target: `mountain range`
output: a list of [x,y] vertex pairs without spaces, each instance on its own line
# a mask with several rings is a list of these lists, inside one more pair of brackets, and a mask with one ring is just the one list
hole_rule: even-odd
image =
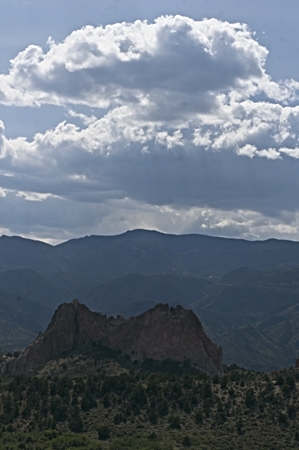
[[137,315],[159,303],[178,304],[196,313],[213,342],[223,347],[223,358],[225,363],[236,363],[247,368],[258,370],[270,370],[292,365],[299,352],[299,243],[285,240],[250,241],[197,235],[172,235],[144,230],[133,230],[117,236],[92,236],[71,240],[55,246],[19,237],[1,236],[0,244],[0,350],[4,352],[18,350],[27,346],[39,332],[43,332],[58,305],[76,298],[93,310],[109,315],[121,314],[127,317]]

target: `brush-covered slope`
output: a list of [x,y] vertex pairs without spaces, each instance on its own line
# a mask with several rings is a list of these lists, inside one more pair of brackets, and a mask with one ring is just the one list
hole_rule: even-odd
[[1,407],[0,448],[7,450],[33,449],[54,450],[181,450],[188,448],[194,450],[271,450],[298,450],[299,441],[298,422],[299,380],[298,369],[290,369],[272,373],[268,375],[245,370],[235,365],[225,368],[225,374],[221,379],[217,376],[211,378],[186,364],[180,364],[168,361],[134,364],[121,355],[98,346],[93,346],[93,352],[88,356],[80,354],[49,362],[36,376],[0,376],[0,403]]

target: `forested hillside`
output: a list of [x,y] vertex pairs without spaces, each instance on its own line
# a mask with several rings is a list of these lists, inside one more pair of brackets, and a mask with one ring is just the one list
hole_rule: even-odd
[[93,354],[77,355],[50,363],[34,376],[20,376],[12,378],[0,377],[0,446],[11,450],[33,448],[62,450],[77,448],[99,450],[141,449],[146,450],[171,450],[189,448],[205,450],[210,449],[228,450],[232,448],[278,450],[283,448],[296,449],[299,443],[298,422],[298,370],[286,370],[273,373],[269,376],[242,369],[236,366],[227,367],[223,379],[216,376],[212,379],[186,365],[182,366],[168,362],[158,364],[150,361],[138,366],[117,354],[105,354],[94,351]]

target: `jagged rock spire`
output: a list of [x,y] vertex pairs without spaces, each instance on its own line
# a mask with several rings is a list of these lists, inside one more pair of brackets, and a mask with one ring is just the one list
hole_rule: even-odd
[[188,360],[201,370],[211,375],[222,374],[222,352],[221,348],[212,343],[204,331],[200,322],[195,314],[190,310],[186,310],[180,306],[174,308],[164,304],[160,304],[138,316],[127,319],[121,316],[114,318],[91,311],[77,300],[60,305],[54,314],[48,327],[45,332],[37,337],[29,347],[17,358],[13,358],[0,365],[1,372],[9,372],[13,374],[26,373],[35,370],[49,361],[58,358],[62,355],[82,345],[100,341],[107,347],[132,356],[135,360],[142,361],[148,358],[160,361],[168,359],[181,362]]

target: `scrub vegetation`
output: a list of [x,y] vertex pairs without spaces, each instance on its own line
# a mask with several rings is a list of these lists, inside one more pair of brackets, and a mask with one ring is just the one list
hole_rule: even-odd
[[[295,369],[286,369],[268,374],[245,370],[235,365],[225,367],[225,376],[211,378],[192,369],[187,363],[182,366],[166,361],[157,365],[150,361],[142,365],[128,363],[127,369],[116,362],[105,361],[105,365],[97,366],[96,373],[88,376],[77,376],[72,370],[74,358],[67,358],[60,361],[64,375],[51,374],[51,364],[40,373],[33,376],[1,377],[0,390],[0,449],[45,449],[62,450],[70,449],[119,450],[123,449],[164,450],[190,448],[203,449],[296,449],[299,444],[298,420],[299,380],[299,371]],[[87,359],[81,358],[82,373]]]

